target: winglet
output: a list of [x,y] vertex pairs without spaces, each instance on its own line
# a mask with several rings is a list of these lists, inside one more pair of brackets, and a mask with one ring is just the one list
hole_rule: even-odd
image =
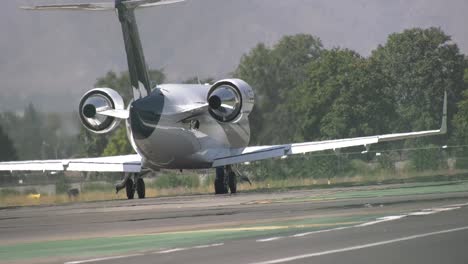
[[440,133],[443,134],[447,133],[447,92],[445,89],[444,95],[443,112],[442,118],[442,122],[440,130]]

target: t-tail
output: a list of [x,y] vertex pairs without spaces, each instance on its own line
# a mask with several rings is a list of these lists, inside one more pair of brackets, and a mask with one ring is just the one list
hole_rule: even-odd
[[127,59],[128,67],[134,100],[140,99],[151,93],[151,84],[139,33],[134,11],[138,8],[151,7],[182,2],[185,0],[115,0],[115,2],[103,3],[68,4],[40,5],[36,6],[20,7],[29,10],[75,10],[98,11],[117,10],[118,17],[121,24]]

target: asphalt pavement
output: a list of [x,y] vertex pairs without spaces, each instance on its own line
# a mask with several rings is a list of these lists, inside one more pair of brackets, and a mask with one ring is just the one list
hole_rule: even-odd
[[461,181],[362,187],[321,189],[259,193],[240,193],[236,195],[206,195],[80,203],[55,206],[44,206],[9,208],[0,209],[0,263],[237,263],[423,263],[468,263],[468,183]]

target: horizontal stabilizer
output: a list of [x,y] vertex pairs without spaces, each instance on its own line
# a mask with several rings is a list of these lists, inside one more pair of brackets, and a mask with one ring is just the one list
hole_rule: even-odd
[[[87,3],[65,4],[37,5],[38,6],[21,6],[20,9],[31,10],[60,10],[83,11],[81,10],[90,11],[101,11],[116,10],[115,2],[103,2],[101,3]],[[184,2],[185,0],[131,0],[129,1],[121,2],[121,4],[128,8],[132,9],[139,8],[150,7],[162,5],[166,5],[180,2]]]
[[186,1],[184,0],[167,0],[163,1],[159,0],[136,0],[132,1],[124,2],[125,5],[129,8],[137,8],[151,7],[155,6],[172,4]]
[[107,3],[99,3],[77,4],[61,4],[49,5],[27,6],[23,6],[19,7],[22,9],[29,10],[80,10],[95,11],[99,11],[114,10],[115,8],[115,4],[111,2]]

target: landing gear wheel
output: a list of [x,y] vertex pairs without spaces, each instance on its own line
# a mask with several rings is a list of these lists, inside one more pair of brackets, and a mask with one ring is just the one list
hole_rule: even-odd
[[237,178],[235,173],[231,170],[228,174],[228,184],[231,194],[235,194],[237,190]]
[[228,191],[228,189],[226,185],[224,168],[223,167],[219,167],[217,168],[216,169],[216,177],[214,182],[215,194],[226,194]]
[[143,178],[138,178],[136,182],[136,189],[139,199],[144,199],[145,197],[145,184]]
[[126,190],[126,194],[128,199],[133,199],[134,197],[135,191],[134,184],[132,179],[128,179],[126,182],[125,186]]

